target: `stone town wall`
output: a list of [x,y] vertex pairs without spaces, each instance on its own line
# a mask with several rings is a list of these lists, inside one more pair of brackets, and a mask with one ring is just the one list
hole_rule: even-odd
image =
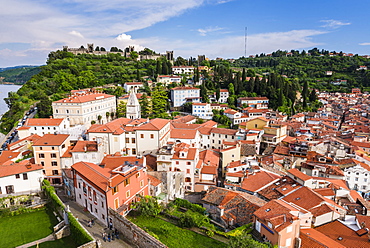
[[122,233],[125,239],[125,241],[127,241],[132,244],[136,247],[143,248],[167,248],[167,246],[162,243],[131,222],[126,218],[118,214],[118,213],[111,209],[109,209],[108,212],[109,217],[112,218],[113,224],[114,227]]

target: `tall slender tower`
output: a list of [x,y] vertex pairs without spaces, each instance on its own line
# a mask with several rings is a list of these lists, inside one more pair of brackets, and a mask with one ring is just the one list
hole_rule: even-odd
[[130,93],[126,107],[126,118],[135,119],[140,119],[141,117],[141,108],[138,100],[136,96],[135,90],[132,88],[131,87]]

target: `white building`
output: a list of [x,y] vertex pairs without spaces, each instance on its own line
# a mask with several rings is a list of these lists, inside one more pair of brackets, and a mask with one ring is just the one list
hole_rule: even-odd
[[249,120],[248,116],[237,111],[232,109],[227,109],[224,111],[224,115],[228,117],[233,125],[237,125],[241,123]]
[[36,193],[41,191],[41,183],[44,177],[43,173],[43,169],[42,165],[38,164],[31,164],[28,160],[24,160],[19,163],[8,164],[0,166],[0,198],[9,196],[14,195],[20,195],[25,194]]
[[211,105],[208,103],[193,103],[192,106],[192,115],[195,116],[196,116],[202,119],[212,119],[213,117],[213,111],[212,113]]
[[[227,103],[227,102],[229,95],[229,91],[226,89],[220,89],[220,97],[219,99],[215,99],[220,103]],[[215,95],[216,97],[216,92]]]
[[257,109],[268,109],[268,107],[269,99],[266,97],[242,97],[237,99],[238,105],[240,107],[242,107],[244,103],[245,104],[250,107],[253,107]]
[[103,152],[100,150],[98,145],[96,141],[86,141],[80,140],[73,146],[69,147],[69,148],[60,159],[62,168],[69,168],[74,164],[81,161],[87,161],[95,164],[99,164],[102,160],[104,156]]
[[124,88],[127,93],[132,91],[131,90],[131,88],[132,90],[133,88],[136,93],[139,88],[143,88],[143,83],[141,82],[127,82],[124,84]]
[[56,134],[61,132],[61,130],[65,130],[70,128],[69,122],[67,119],[57,118],[59,119],[47,118],[28,118],[25,123],[23,127],[18,128],[18,135],[19,139],[22,139],[31,135],[36,134],[40,136],[42,136],[45,134]]
[[177,84],[181,83],[182,76],[181,78],[181,76],[173,75],[158,75],[157,79],[157,83],[162,83],[162,85],[166,86],[173,83],[177,83]]
[[193,66],[172,66],[172,74],[178,74],[176,75],[183,74],[193,74],[195,69]]
[[201,99],[200,94],[200,90],[199,88],[189,87],[176,87],[171,89],[171,96],[172,106],[175,107],[179,107],[183,105],[184,103],[188,102],[199,103]]
[[92,120],[99,124],[99,118],[101,123],[107,123],[106,113],[116,112],[116,98],[115,96],[102,93],[98,93],[85,90],[81,90],[73,93],[70,97],[59,100],[52,103],[53,113],[53,117],[57,119],[60,118],[65,118],[69,121],[71,126],[81,125],[85,125],[87,128],[90,127]]
[[364,163],[357,161],[356,160],[356,165],[352,167],[345,168],[344,171],[345,177],[350,189],[365,192],[369,191],[370,187],[369,183],[370,181],[370,166]]

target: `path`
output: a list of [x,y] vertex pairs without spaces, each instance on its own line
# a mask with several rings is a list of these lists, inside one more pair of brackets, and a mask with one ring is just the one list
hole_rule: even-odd
[[17,248],[26,248],[34,246],[38,244],[40,244],[47,241],[51,241],[55,240],[54,235],[55,234],[50,234],[50,235],[46,237],[29,243],[16,247]]
[[102,238],[102,234],[105,230],[107,234],[110,231],[104,224],[97,220],[95,220],[95,224],[93,226],[89,227],[88,228],[88,223],[90,219],[94,218],[95,219],[93,215],[91,215],[88,211],[84,211],[84,208],[76,203],[75,201],[69,200],[66,196],[61,193],[62,191],[57,190],[58,195],[65,205],[69,205],[70,210],[76,218],[77,216],[79,221],[84,227],[85,227],[96,240],[100,240],[103,248],[132,248],[132,246],[127,243],[123,241],[123,237],[124,236],[120,235],[118,240],[116,239],[109,242],[108,241],[104,242]]

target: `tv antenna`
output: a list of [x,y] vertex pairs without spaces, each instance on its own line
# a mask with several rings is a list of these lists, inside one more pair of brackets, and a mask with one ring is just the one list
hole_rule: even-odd
[[247,27],[245,27],[245,40],[244,38],[245,46],[245,56],[243,57],[247,57]]

